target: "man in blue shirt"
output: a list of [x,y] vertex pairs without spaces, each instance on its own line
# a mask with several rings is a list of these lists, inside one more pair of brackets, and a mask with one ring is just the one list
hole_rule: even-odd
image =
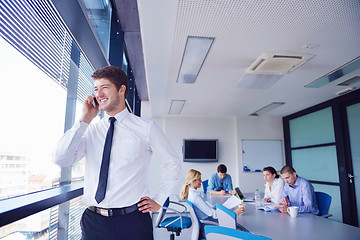
[[217,168],[217,173],[212,174],[209,179],[209,185],[211,192],[211,194],[216,195],[224,195],[228,193],[233,195],[235,192],[233,189],[231,176],[227,173],[227,168],[224,164],[220,164]]
[[296,172],[292,167],[288,166],[284,166],[280,172],[282,177],[287,184],[284,185],[282,196],[280,200],[281,207],[277,207],[281,212],[286,213],[288,206],[295,206],[299,207],[298,212],[301,213],[306,213],[319,214],[318,206],[315,195],[313,186],[309,181],[303,178],[298,176]]

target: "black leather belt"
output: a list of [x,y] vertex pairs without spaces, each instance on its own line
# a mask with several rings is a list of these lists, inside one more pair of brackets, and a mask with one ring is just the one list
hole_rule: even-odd
[[93,206],[89,206],[88,209],[93,212],[103,216],[109,217],[113,216],[126,215],[131,213],[138,209],[137,204],[135,204],[130,206],[122,208],[102,208]]

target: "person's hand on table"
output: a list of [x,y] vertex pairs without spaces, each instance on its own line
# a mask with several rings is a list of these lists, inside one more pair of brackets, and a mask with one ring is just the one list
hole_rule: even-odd
[[219,195],[226,195],[227,194],[226,191],[222,190],[220,192],[219,190]]
[[290,206],[290,202],[289,202],[288,198],[284,197],[285,198],[281,198],[280,201],[280,205],[281,205],[283,206],[275,207],[276,208],[281,212],[284,213],[288,213],[287,210],[288,206]]
[[240,214],[245,212],[245,209],[243,204],[240,204],[239,207],[233,210],[236,214]]
[[289,202],[288,198],[284,197],[280,199],[280,204],[286,206],[290,206],[290,200]]
[[231,195],[235,195],[236,191],[234,190],[229,190],[229,192],[227,192]]
[[284,213],[288,213],[287,210],[288,206],[287,206],[281,205],[283,206],[278,206],[274,207],[277,208],[280,212]]
[[271,202],[271,199],[269,198],[264,198],[263,201],[266,202]]

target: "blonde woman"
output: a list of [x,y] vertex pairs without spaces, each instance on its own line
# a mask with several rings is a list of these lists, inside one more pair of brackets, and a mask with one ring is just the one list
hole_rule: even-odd
[[[180,193],[180,196],[182,200],[188,199],[194,206],[195,213],[199,220],[205,220],[209,221],[218,222],[217,217],[216,210],[208,203],[203,199],[201,195],[201,191],[196,189],[201,188],[202,181],[201,178],[201,173],[196,170],[192,169],[187,172],[186,177],[186,182],[183,187]],[[206,224],[201,223],[200,236],[204,238],[204,225]],[[243,213],[245,208],[238,208],[233,211],[237,214]]]

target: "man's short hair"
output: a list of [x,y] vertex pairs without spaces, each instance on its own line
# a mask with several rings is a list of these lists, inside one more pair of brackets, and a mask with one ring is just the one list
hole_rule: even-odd
[[224,164],[220,164],[217,168],[217,172],[223,173],[227,173],[227,168]]
[[126,88],[125,93],[125,99],[127,98],[129,90],[129,84],[128,79],[125,73],[120,67],[112,66],[106,66],[95,71],[92,75],[93,80],[97,80],[102,78],[107,79],[116,86],[116,88],[119,92],[120,87],[124,84]]
[[293,174],[295,172],[296,172],[294,168],[290,166],[286,166],[288,165],[285,166],[281,169],[280,174],[288,173]]

